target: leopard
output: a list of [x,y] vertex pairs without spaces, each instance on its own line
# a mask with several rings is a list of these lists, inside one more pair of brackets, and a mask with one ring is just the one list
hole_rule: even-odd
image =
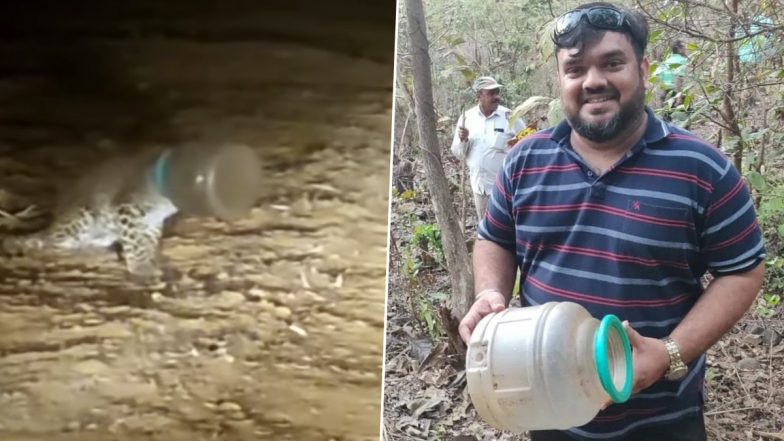
[[[155,149],[133,155],[120,155],[103,161],[83,173],[75,181],[64,186],[69,191],[59,194],[52,210],[51,222],[41,230],[19,235],[9,235],[3,238],[0,248],[6,255],[15,256],[52,251],[86,254],[114,250],[130,275],[145,279],[153,278],[159,270],[160,247],[165,223],[179,212],[178,208],[160,189],[156,183],[152,171],[157,162],[167,150]],[[6,219],[14,219],[12,214],[4,213]]]

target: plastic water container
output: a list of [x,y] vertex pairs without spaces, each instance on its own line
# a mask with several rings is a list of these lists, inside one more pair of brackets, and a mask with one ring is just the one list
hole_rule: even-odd
[[627,335],[619,319],[610,314],[600,321],[593,317],[580,305],[569,302],[551,302],[542,305],[522,308],[512,308],[485,316],[472,333],[466,357],[466,371],[468,390],[472,401],[480,416],[488,423],[497,429],[520,433],[530,430],[562,430],[583,425],[591,421],[609,400],[619,403],[628,400],[632,387],[632,368],[631,349]]
[[165,196],[182,212],[189,215],[216,216],[225,220],[233,220],[246,215],[260,198],[262,181],[260,161],[254,151],[247,146],[239,144],[228,144],[217,147],[205,146],[185,146],[168,150],[160,155],[150,171],[155,188]]

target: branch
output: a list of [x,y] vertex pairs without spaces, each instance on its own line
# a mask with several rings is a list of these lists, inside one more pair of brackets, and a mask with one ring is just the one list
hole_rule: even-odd
[[[713,111],[719,114],[724,120],[724,117],[720,109],[716,106],[710,102],[709,95],[705,89],[701,81],[697,81],[698,86],[699,85],[704,97],[705,97],[706,101]],[[704,117],[721,128],[731,132],[731,128],[720,122],[715,120],[707,113],[704,116]]]
[[774,433],[754,430],[754,433],[762,437],[771,439],[776,440],[780,440],[784,441],[784,432]]
[[404,142],[410,118],[413,112],[413,108],[409,108],[403,127],[400,134],[398,143],[397,148],[398,153],[402,155],[403,153]]
[[784,25],[773,26],[751,33],[745,33],[744,35],[736,37],[724,39],[712,37],[696,30],[685,27],[681,27],[674,25],[667,21],[658,18],[644,7],[641,0],[636,0],[636,3],[639,8],[650,20],[663,26],[669,29],[677,31],[695,38],[716,43],[731,43],[741,41],[761,34],[770,33],[781,30],[784,30]]
[[731,409],[723,411],[706,412],[704,415],[707,416],[711,416],[728,413],[732,413],[744,411],[749,410],[756,410],[761,408],[757,406],[752,406],[750,407],[746,407],[734,409]]
[[778,81],[774,82],[764,83],[759,83],[747,86],[748,87],[738,88],[734,89],[737,91],[744,91],[750,89],[754,89],[760,87],[764,87],[771,86],[780,85],[784,84],[784,81]]

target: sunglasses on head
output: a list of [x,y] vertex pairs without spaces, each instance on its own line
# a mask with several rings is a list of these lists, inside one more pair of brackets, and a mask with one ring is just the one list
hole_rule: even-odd
[[554,35],[556,38],[564,35],[575,29],[584,18],[589,24],[597,28],[615,31],[620,31],[628,21],[624,13],[614,8],[605,6],[596,6],[591,8],[574,10],[561,15],[556,21],[554,29]]

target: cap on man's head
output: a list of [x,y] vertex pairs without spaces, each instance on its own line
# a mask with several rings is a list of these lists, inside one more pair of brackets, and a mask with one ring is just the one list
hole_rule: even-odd
[[476,79],[473,85],[473,89],[476,93],[482,90],[488,90],[497,89],[503,87],[492,77],[488,76],[484,76]]

